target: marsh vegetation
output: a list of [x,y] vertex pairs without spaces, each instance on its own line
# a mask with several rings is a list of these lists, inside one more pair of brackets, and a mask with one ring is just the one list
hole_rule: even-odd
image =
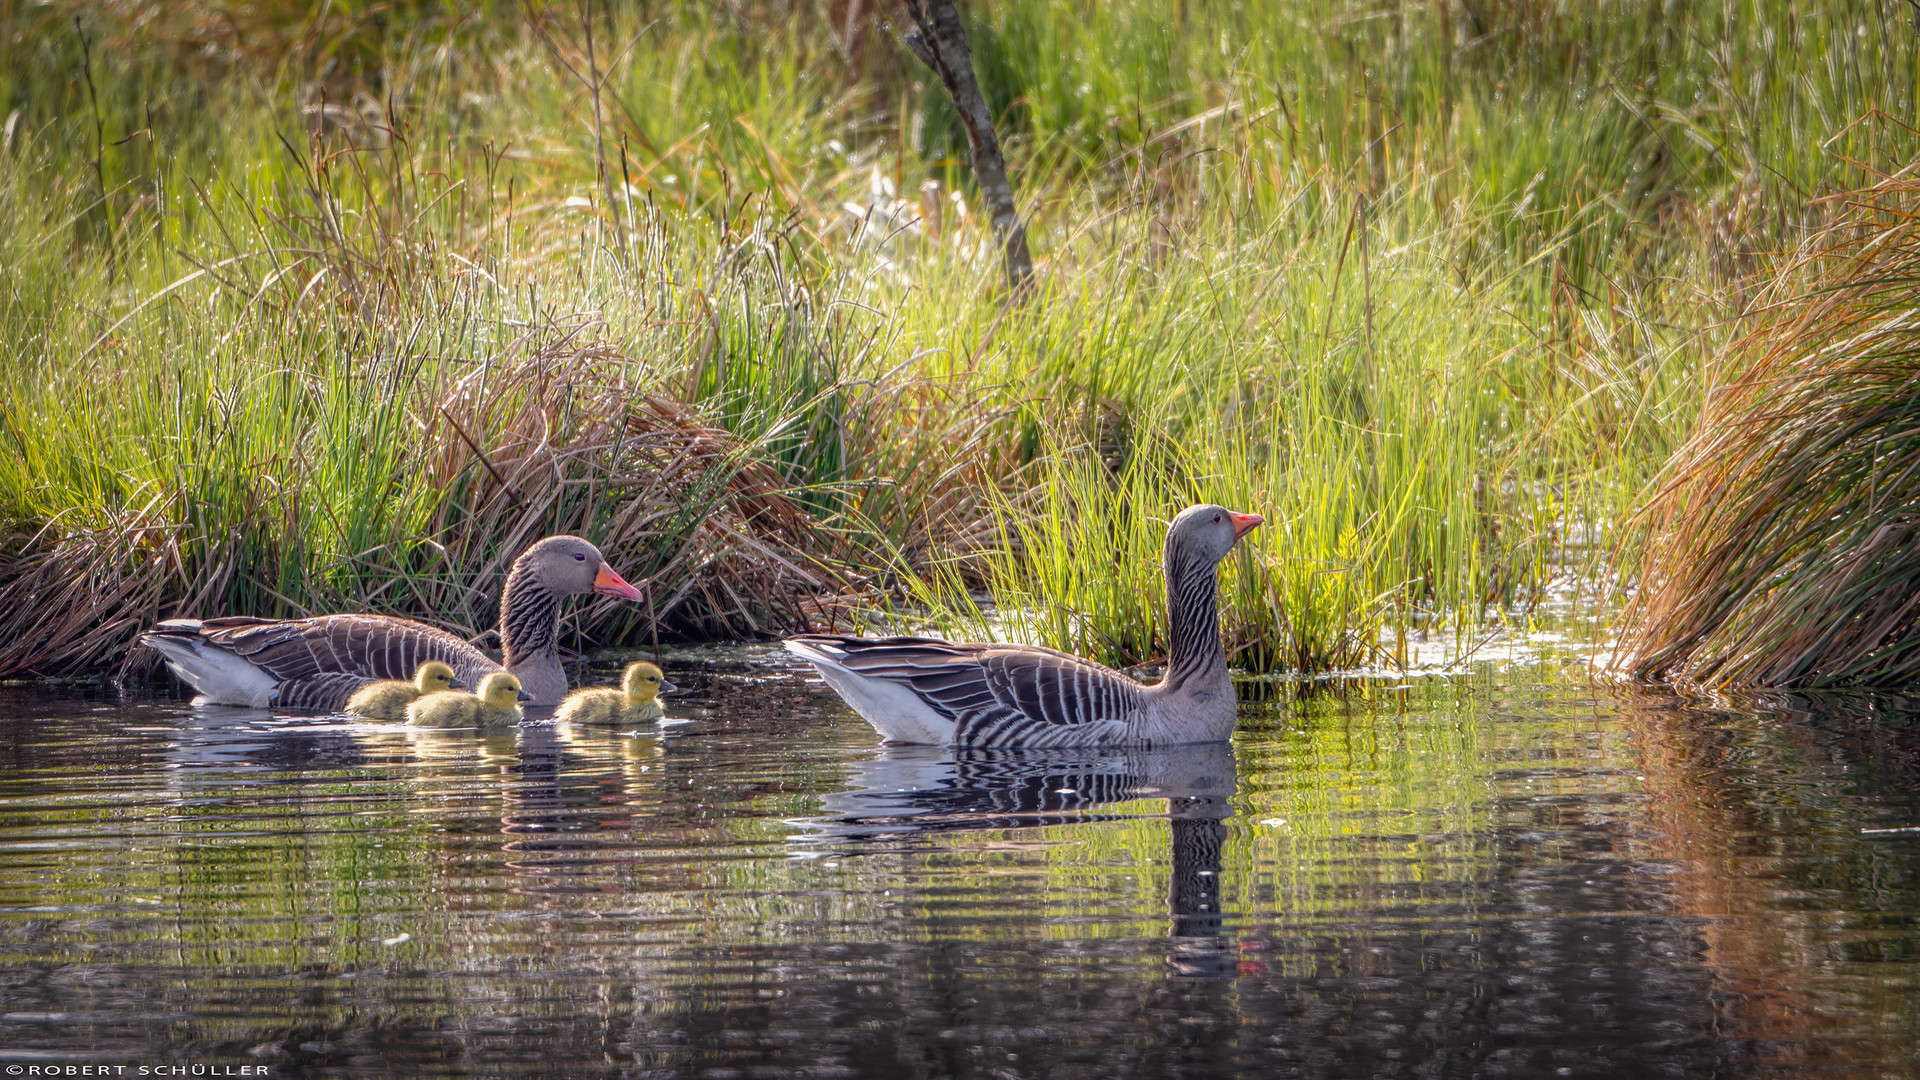
[[592,535],[653,603],[583,610],[573,628],[586,642],[725,637],[911,615],[957,631],[981,624],[1119,664],[1150,661],[1164,649],[1156,523],[1196,499],[1258,509],[1271,523],[1224,576],[1228,636],[1249,670],[1321,670],[1405,661],[1408,640],[1435,634],[1465,643],[1554,595],[1597,617],[1638,573],[1637,516],[1718,386],[1747,364],[1743,321],[1779,259],[1911,157],[1919,51],[1907,11],[1869,3],[1478,4],[970,3],[968,32],[1017,185],[1036,264],[1032,296],[1011,304],[950,101],[897,41],[885,3],[802,1],[452,10],[435,5],[14,4],[0,8],[0,361],[0,673],[66,673],[119,666],[138,627],[168,614],[391,611],[482,631],[506,562],[531,539],[560,530]]

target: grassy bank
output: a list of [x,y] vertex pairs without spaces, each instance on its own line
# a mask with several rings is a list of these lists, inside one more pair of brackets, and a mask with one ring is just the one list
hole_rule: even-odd
[[454,18],[435,6],[304,11],[200,5],[4,7],[0,67],[0,352],[13,376],[0,400],[0,673],[112,667],[140,624],[173,614],[386,609],[484,629],[503,563],[531,537],[564,529],[592,535],[655,597],[651,608],[594,607],[578,620],[583,641],[768,633],[898,604],[965,628],[990,596],[1015,633],[1113,661],[1150,660],[1159,648],[1156,520],[1199,498],[1260,510],[1273,522],[1229,572],[1229,631],[1248,667],[1322,669],[1392,659],[1408,634],[1460,634],[1599,571],[1590,537],[1624,521],[1695,418],[1744,275],[1823,213],[1813,198],[1910,153],[1916,55],[1912,34],[1874,6],[1623,9],[1252,5],[1054,2],[970,6],[981,77],[999,111],[1041,271],[1033,301],[1008,309],[949,104],[863,5],[647,5],[611,13],[533,9]]

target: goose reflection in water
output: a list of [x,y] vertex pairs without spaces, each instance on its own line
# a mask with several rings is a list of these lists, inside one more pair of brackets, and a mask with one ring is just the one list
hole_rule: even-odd
[[833,845],[846,855],[941,833],[1095,823],[1133,819],[1139,815],[1102,809],[1119,802],[1165,799],[1169,824],[1172,872],[1166,900],[1169,917],[1169,965],[1178,976],[1225,977],[1236,973],[1236,959],[1224,938],[1221,899],[1222,852],[1237,774],[1232,748],[1223,742],[1150,749],[980,749],[903,746],[883,747],[876,758],[854,765],[850,788],[823,799],[823,816],[791,822],[807,831],[800,843]]

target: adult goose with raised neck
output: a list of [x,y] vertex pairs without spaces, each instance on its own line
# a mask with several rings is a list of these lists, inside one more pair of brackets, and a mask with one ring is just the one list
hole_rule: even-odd
[[556,704],[566,695],[567,679],[558,655],[558,622],[562,597],[595,593],[638,601],[643,595],[614,571],[594,545],[579,537],[561,535],[540,540],[514,562],[502,593],[500,626],[505,664],[497,663],[468,641],[446,631],[404,618],[364,613],[281,620],[247,617],[167,620],[142,635],[139,641],[161,653],[171,669],[199,692],[198,703],[338,712],[356,690],[374,680],[411,678],[423,662],[440,661],[452,667],[461,686],[474,687],[488,674],[504,670],[513,674],[536,705]]
[[1216,568],[1240,538],[1264,522],[1260,515],[1235,513],[1213,504],[1183,510],[1169,525],[1163,556],[1168,595],[1169,641],[1167,674],[1161,682],[1147,687],[1111,669],[1062,652],[1032,646],[957,642],[917,637],[868,638],[814,634],[795,636],[784,644],[813,664],[830,687],[891,742],[978,747],[1152,746],[1225,740],[1235,728],[1237,710],[1218,625]]

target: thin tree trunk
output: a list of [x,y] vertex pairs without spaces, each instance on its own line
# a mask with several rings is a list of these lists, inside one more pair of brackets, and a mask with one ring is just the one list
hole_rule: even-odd
[[916,27],[902,38],[906,46],[940,77],[952,97],[968,137],[972,166],[989,210],[993,231],[1002,248],[1009,287],[1017,297],[1025,292],[1033,271],[1024,226],[1020,221],[990,111],[978,84],[970,48],[954,0],[906,0],[905,6]]

